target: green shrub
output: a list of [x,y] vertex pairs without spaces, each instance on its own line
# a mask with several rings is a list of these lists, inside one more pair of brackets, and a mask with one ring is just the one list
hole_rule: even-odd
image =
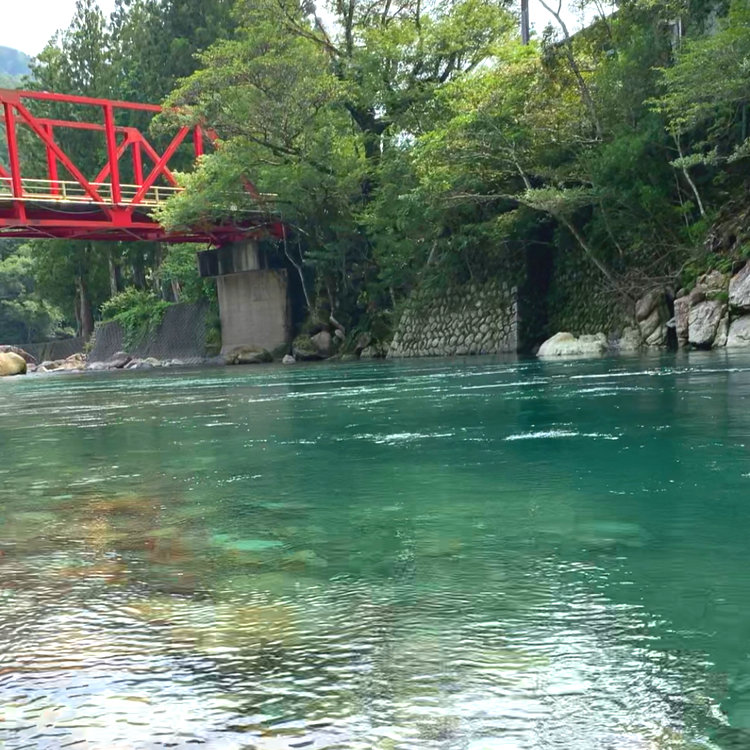
[[101,307],[102,319],[119,322],[124,331],[124,345],[126,349],[130,350],[135,348],[152,332],[159,326],[170,303],[160,299],[152,292],[130,287],[107,300]]

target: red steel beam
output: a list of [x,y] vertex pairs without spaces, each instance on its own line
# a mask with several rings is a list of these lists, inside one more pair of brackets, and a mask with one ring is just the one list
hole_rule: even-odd
[[0,90],[0,94],[8,101],[27,99],[87,105],[103,107],[111,106],[117,109],[124,109],[142,111],[148,111],[158,113],[162,111],[162,107],[158,105],[147,104],[97,98],[83,96],[62,94],[50,92],[43,92],[20,90]]
[[[277,221],[267,224],[267,216],[260,212],[240,227],[233,225],[212,225],[169,233],[150,217],[151,208],[140,203],[161,176],[174,187],[178,184],[168,165],[170,160],[192,130],[193,151],[197,160],[204,154],[204,137],[217,146],[218,134],[204,124],[180,128],[163,153],[159,154],[144,135],[136,128],[116,125],[116,111],[120,109],[157,113],[162,111],[161,106],[63,94],[0,89],[0,129],[5,129],[11,171],[0,165],[0,176],[11,185],[12,200],[0,200],[0,236],[23,237],[59,237],[71,239],[105,239],[116,240],[145,239],[172,242],[198,242],[218,244],[250,235],[270,234],[281,237],[280,225]],[[59,196],[61,189],[57,168],[62,165],[83,190],[90,200],[63,208],[47,196],[24,195],[17,132],[18,125],[28,126],[45,148],[51,196]],[[99,132],[105,135],[107,162],[92,181],[85,176],[54,138],[58,127]],[[43,101],[92,106],[102,110],[103,122],[87,122],[34,116],[24,104],[26,100]],[[133,171],[137,189],[132,199],[123,201],[119,162],[131,146]],[[98,190],[96,185],[108,179],[111,185],[111,201]],[[144,155],[154,163],[144,180]],[[244,189],[260,199],[252,183],[246,180]]]
[[[103,107],[105,123],[105,131],[107,144],[108,162],[108,171],[110,176],[111,192],[113,204],[119,205],[122,201],[119,173],[119,159],[114,120],[114,113],[113,106],[108,104]],[[95,179],[95,183],[100,181]]]
[[140,202],[154,183],[176,150],[183,141],[189,130],[185,125],[179,131],[154,167],[149,175],[131,201],[129,211],[132,211]]
[[63,165],[78,182],[95,202],[103,204],[103,199],[96,189],[92,186],[86,178],[69,158],[55,142],[49,138],[44,130],[35,120],[32,114],[19,102],[14,105],[7,105],[6,118],[8,111],[12,111],[12,106],[14,106],[26,123],[45,144],[48,145],[58,159]]

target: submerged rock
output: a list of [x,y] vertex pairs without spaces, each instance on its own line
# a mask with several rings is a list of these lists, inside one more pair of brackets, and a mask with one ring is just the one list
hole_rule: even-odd
[[15,352],[10,351],[8,352],[0,353],[0,377],[11,376],[26,374],[27,370],[27,363],[25,359]]
[[568,332],[559,332],[542,344],[537,354],[539,358],[589,356],[600,356],[607,351],[607,341],[603,332],[592,335],[583,335],[578,338]]

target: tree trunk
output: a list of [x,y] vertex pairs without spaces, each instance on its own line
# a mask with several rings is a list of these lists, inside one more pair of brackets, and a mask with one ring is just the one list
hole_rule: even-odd
[[87,342],[93,333],[94,325],[93,314],[85,282],[83,278],[79,276],[76,280],[78,302],[79,304],[79,313],[77,317],[80,322],[80,334]]
[[110,249],[108,257],[109,270],[110,292],[110,296],[115,296],[119,291],[118,269],[113,256],[114,251]]

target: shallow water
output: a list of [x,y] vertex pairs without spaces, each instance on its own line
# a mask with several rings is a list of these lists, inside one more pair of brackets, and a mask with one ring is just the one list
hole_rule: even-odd
[[0,749],[12,748],[293,748],[488,750],[645,750],[750,747],[750,356],[696,353],[679,357],[550,363],[484,360],[356,364],[4,379],[0,388]]

